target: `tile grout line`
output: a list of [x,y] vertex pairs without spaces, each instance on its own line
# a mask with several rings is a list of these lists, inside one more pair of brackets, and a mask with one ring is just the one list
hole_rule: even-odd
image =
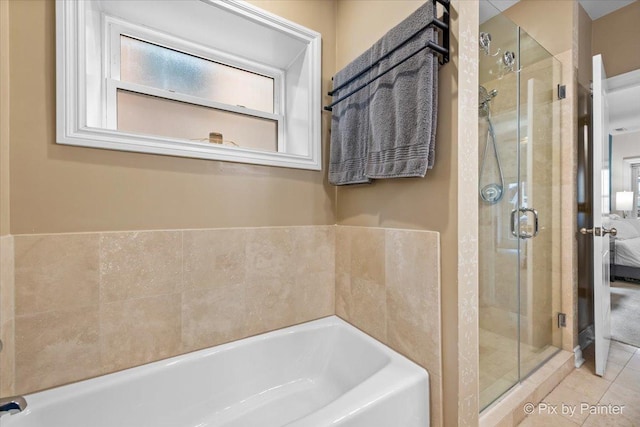
[[[631,356],[623,365],[622,363],[622,367],[615,377],[609,382],[609,384],[606,389],[602,395],[595,404],[599,404],[603,401],[602,400],[611,387],[616,381],[622,372],[627,366],[633,357],[633,356],[637,351],[637,350],[632,353],[631,352]],[[585,419],[581,425],[582,427],[586,423],[593,414],[589,414],[586,419]],[[621,349],[618,350],[621,351],[625,353],[630,353],[625,350]],[[597,377],[604,379],[604,377]]]

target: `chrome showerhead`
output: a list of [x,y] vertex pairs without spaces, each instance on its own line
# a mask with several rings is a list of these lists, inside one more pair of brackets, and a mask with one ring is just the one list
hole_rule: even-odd
[[489,114],[489,103],[493,98],[497,96],[498,92],[495,88],[489,92],[487,90],[484,86],[479,86],[479,109],[480,113],[484,116]]
[[497,96],[498,92],[495,88],[489,92],[487,90],[484,86],[479,86],[479,102],[480,106],[490,101],[495,97]]

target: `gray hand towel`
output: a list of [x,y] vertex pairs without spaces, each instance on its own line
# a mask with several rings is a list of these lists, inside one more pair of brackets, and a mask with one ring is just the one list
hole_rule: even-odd
[[[370,142],[369,109],[370,89],[369,85],[333,107],[332,116],[329,173],[329,182],[334,185],[369,183],[370,179],[365,176],[365,167],[367,155],[367,149]],[[336,87],[371,65],[371,48],[335,75],[333,83]],[[370,73],[366,73],[336,93],[333,97],[338,98],[370,79]]]
[[[425,49],[420,52],[370,85],[371,97],[370,112],[371,144],[368,151],[366,170],[366,176],[370,178],[424,177],[427,169],[433,168],[436,130],[438,57],[430,50]],[[372,57],[376,58],[385,54],[408,38],[433,18],[436,9],[431,1],[427,1],[409,17],[392,29],[371,48]],[[371,71],[376,74],[388,68],[424,46],[430,41],[436,42],[437,32],[429,27]]]

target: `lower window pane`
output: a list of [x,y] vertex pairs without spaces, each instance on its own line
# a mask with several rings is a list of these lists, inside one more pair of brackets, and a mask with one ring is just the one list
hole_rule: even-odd
[[277,121],[249,116],[202,106],[132,92],[118,89],[117,94],[117,129],[123,131],[134,133],[183,139],[208,143],[219,143],[221,134],[223,145],[277,152]]

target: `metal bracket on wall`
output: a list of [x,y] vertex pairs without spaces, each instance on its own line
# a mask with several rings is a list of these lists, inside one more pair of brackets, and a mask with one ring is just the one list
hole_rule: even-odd
[[566,314],[564,313],[558,313],[558,328],[566,327]]
[[557,87],[558,99],[565,99],[566,97],[566,85],[562,85],[558,84]]

